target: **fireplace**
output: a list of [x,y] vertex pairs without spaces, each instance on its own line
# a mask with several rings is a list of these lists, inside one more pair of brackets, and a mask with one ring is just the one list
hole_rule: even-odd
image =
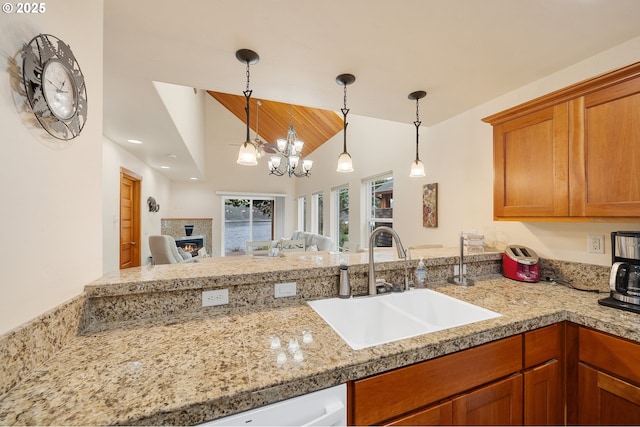
[[182,248],[185,252],[189,252],[193,257],[198,256],[201,249],[205,247],[205,235],[197,235],[195,236],[191,236],[178,238],[174,238],[177,246]]

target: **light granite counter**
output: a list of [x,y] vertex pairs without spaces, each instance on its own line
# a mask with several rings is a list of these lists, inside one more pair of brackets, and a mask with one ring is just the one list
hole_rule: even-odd
[[[305,304],[218,316],[177,319],[167,323],[146,321],[76,338],[4,396],[0,405],[0,422],[4,424],[84,424],[190,424],[204,421],[365,376],[435,357],[561,321],[566,320],[631,339],[640,341],[640,316],[597,305],[598,295],[584,293],[557,285],[541,284],[524,284],[504,279],[482,280],[475,287],[466,288],[449,285],[435,286],[438,291],[501,313],[503,317],[357,351],[351,349]],[[285,340],[311,330],[315,341],[302,347],[306,359],[300,363],[289,360],[283,365],[276,364],[276,351],[269,349],[270,336],[278,336]]]
[[[542,283],[524,284],[494,275],[478,282],[473,288],[438,283],[431,286],[435,290],[500,313],[502,317],[356,351],[351,349],[305,302],[295,299],[279,305],[237,306],[233,310],[186,313],[103,324],[73,338],[41,365],[31,370],[19,383],[0,398],[0,423],[25,425],[194,424],[435,357],[566,320],[640,342],[640,315],[600,306],[596,302],[603,294],[585,293],[562,286]],[[282,365],[275,363],[278,351],[270,349],[270,337],[277,336],[285,343],[292,337],[302,338],[302,331],[312,331],[314,342],[302,345],[304,361],[295,363],[291,357]],[[140,270],[136,280],[105,278],[128,292],[137,292],[132,284],[144,275],[157,273]],[[164,282],[166,278],[157,276],[146,284]],[[223,268],[219,264],[205,268]],[[100,292],[102,284],[94,284]]]

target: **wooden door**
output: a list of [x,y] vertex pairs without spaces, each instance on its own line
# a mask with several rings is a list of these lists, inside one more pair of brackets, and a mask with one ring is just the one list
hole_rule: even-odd
[[494,214],[495,218],[523,217],[568,216],[568,107],[566,102],[500,124],[494,127]]
[[523,377],[521,373],[479,389],[454,399],[453,404],[453,425],[523,425]]
[[552,360],[545,364],[524,372],[524,425],[564,425],[564,415],[563,400],[560,385],[560,371],[559,367],[560,363],[556,360]]
[[594,92],[572,101],[570,105],[571,140],[570,145],[570,161],[571,201],[570,212],[572,216],[639,217],[640,211],[640,77],[635,78]]
[[124,269],[133,267],[140,266],[141,262],[140,247],[140,195],[141,177],[125,169],[121,169],[120,178],[120,269]]
[[640,425],[640,387],[624,381],[581,363],[579,367],[579,424],[586,425]]

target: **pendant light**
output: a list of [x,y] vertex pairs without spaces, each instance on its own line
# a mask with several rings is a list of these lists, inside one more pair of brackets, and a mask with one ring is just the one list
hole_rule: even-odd
[[347,115],[349,111],[347,107],[347,86],[355,82],[355,76],[351,74],[342,74],[336,77],[336,82],[339,84],[344,86],[344,105],[341,111],[343,115],[344,128],[343,133],[344,140],[343,151],[338,160],[337,172],[353,172],[352,159],[350,155],[347,151]]
[[419,127],[421,123],[419,116],[419,100],[427,95],[426,91],[415,91],[408,95],[408,99],[416,101],[416,121],[413,122],[416,128],[416,156],[415,161],[411,163],[410,177],[425,177],[424,163],[419,159]]
[[246,99],[246,105],[245,109],[246,117],[246,140],[241,146],[238,154],[237,163],[241,165],[250,166],[257,165],[257,159],[258,151],[256,145],[250,139],[250,99],[252,92],[249,87],[250,79],[250,65],[259,62],[259,57],[257,53],[248,49],[239,49],[234,56],[241,62],[246,63],[246,76],[247,80],[246,89],[243,93]]

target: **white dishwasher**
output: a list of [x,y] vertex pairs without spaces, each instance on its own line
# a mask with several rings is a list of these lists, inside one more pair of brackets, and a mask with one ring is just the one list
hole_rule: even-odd
[[230,416],[202,423],[201,426],[242,426],[246,425],[265,426],[346,426],[346,383],[314,392],[279,402]]

